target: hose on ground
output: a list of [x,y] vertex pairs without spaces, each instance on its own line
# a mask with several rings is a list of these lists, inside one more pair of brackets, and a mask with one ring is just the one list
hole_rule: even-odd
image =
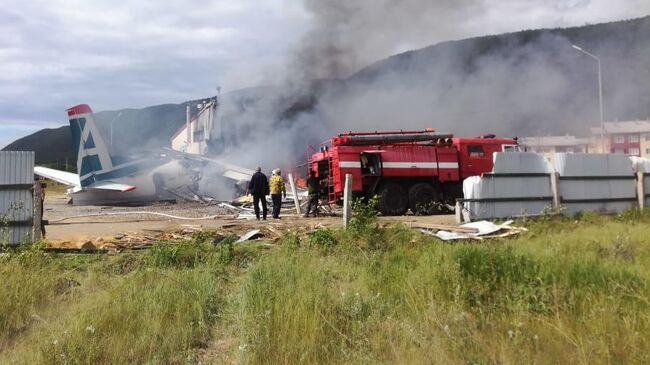
[[54,220],[49,220],[49,223],[53,223],[62,222],[66,220],[73,219],[89,217],[106,216],[137,215],[150,215],[161,216],[174,219],[183,220],[210,220],[222,217],[225,215],[216,215],[200,217],[182,217],[164,213],[155,212],[139,211],[136,212],[117,212],[97,213],[81,215],[66,217]]

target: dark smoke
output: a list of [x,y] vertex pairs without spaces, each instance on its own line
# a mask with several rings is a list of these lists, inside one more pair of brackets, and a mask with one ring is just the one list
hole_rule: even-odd
[[463,32],[469,27],[466,14],[485,10],[483,1],[454,2],[391,1],[387,0],[354,2],[305,0],[305,6],[313,15],[313,26],[298,45],[288,65],[284,84],[256,90],[257,95],[231,95],[231,100],[224,103],[224,122],[235,130],[232,147],[226,150],[228,158],[246,166],[261,164],[269,168],[305,162],[308,143],[314,146],[334,134],[350,130],[392,130],[431,127],[437,130],[467,136],[495,133],[502,136],[523,136],[571,133],[587,137],[589,127],[598,124],[598,104],[596,62],[571,48],[571,44],[578,44],[602,58],[605,113],[605,120],[646,119],[650,114],[650,89],[647,84],[650,74],[650,17],[627,21],[576,28],[522,32],[441,43],[422,49],[402,53],[366,67],[360,68],[396,51],[431,43]]
[[300,75],[306,79],[333,78],[344,78],[366,65],[377,60],[402,51],[427,45],[443,40],[447,40],[467,23],[466,16],[472,13],[479,13],[484,10],[484,2],[477,0],[460,1],[450,0],[429,1],[413,0],[335,1],[304,0],[304,7],[313,17],[312,27],[302,39],[295,53],[295,63]]

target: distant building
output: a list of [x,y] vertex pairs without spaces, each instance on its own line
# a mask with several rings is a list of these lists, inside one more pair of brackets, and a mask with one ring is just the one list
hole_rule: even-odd
[[[595,152],[618,153],[626,154],[631,156],[650,157],[650,120],[644,121],[633,121],[611,122],[606,122],[601,126],[590,128],[592,136],[591,146]],[[604,135],[604,143],[600,137]]]
[[217,117],[217,108],[218,104],[216,98],[214,98],[198,105],[200,110],[196,116],[192,117],[189,116],[190,110],[188,110],[188,121],[174,133],[170,139],[171,145],[173,150],[194,154],[204,155],[208,154],[210,148],[215,146],[215,144],[221,140],[222,136],[221,124]]
[[591,140],[588,138],[580,138],[570,135],[566,135],[564,136],[550,136],[528,137],[519,139],[519,144],[524,147],[526,151],[533,152],[542,153],[551,161],[553,157],[553,154],[557,152],[574,153],[586,153],[590,152],[590,146]]

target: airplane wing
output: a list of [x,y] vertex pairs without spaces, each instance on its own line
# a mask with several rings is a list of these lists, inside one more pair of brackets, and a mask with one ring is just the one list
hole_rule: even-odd
[[107,181],[98,181],[86,187],[86,189],[90,189],[111,190],[115,191],[126,192],[131,191],[137,188],[134,186]]
[[177,151],[166,148],[164,149],[168,151],[179,157],[216,164],[223,169],[222,176],[236,181],[249,180],[255,172],[255,171],[223,161],[218,159],[210,158],[204,156]]
[[80,180],[78,175],[73,173],[58,170],[37,166],[34,169],[34,173],[38,175],[52,180],[60,183],[66,185],[73,187],[80,188]]
[[252,176],[252,174],[251,174],[237,170],[230,169],[226,168],[223,173],[222,175],[225,177],[235,181],[250,180]]
[[223,176],[230,179],[238,181],[245,180],[250,180],[255,171],[235,165],[216,159],[206,158],[206,160],[212,163],[216,164],[220,166],[224,169]]
[[[69,186],[73,187],[75,192],[82,190],[79,177],[77,174],[43,167],[37,166],[34,169],[34,173],[38,175]],[[112,190],[116,191],[127,192],[137,188],[134,186],[117,183],[110,181],[98,181],[86,187],[88,189]]]

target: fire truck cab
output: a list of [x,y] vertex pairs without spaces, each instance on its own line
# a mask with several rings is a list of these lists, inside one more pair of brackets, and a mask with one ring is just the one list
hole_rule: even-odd
[[473,138],[461,138],[427,129],[415,131],[356,133],[344,133],[334,137],[317,152],[312,154],[308,162],[308,168],[314,172],[322,187],[321,197],[326,197],[328,202],[340,204],[342,200],[346,173],[352,175],[352,189],[354,197],[366,197],[379,196],[378,210],[385,215],[402,215],[410,209],[414,214],[435,214],[445,211],[445,203],[453,203],[455,199],[462,197],[462,182],[465,178],[492,171],[492,153],[517,149],[517,139],[496,138],[492,135]]

